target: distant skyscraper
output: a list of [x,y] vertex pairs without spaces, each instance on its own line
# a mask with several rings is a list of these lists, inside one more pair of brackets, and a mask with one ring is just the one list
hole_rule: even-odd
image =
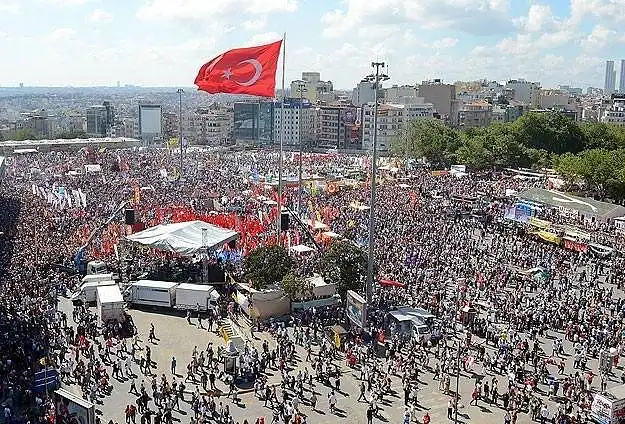
[[604,90],[604,94],[609,95],[613,94],[615,91],[615,85],[616,73],[614,69],[614,61],[608,60],[606,62],[605,81]]
[[625,94],[625,60],[621,60],[620,69],[620,83],[619,87],[620,89],[620,93]]

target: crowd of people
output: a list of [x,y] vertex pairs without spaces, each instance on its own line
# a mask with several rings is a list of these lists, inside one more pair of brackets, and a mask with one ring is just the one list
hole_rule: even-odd
[[[256,382],[254,391],[279,419],[304,420],[302,404],[316,409],[319,399],[306,387],[315,379],[331,387],[327,403],[334,414],[340,394],[341,355],[357,358],[352,365],[359,369],[361,395],[369,422],[379,415],[394,378],[401,379],[407,418],[429,422],[429,415],[417,417],[421,373],[427,373],[440,382],[439,390],[449,397],[448,416],[451,420],[462,402],[469,406],[484,402],[504,409],[504,423],[518,422],[520,414],[561,423],[584,422],[594,393],[606,387],[609,376],[604,370],[589,369],[588,360],[611,348],[617,359],[622,348],[624,302],[620,296],[624,261],[619,252],[622,239],[611,226],[550,214],[541,216],[582,228],[598,240],[613,242],[614,254],[604,257],[568,250],[535,237],[522,226],[504,221],[505,209],[515,201],[504,193],[546,185],[543,178],[524,179],[502,173],[472,174],[461,177],[433,172],[420,164],[401,163],[394,172],[384,170],[376,204],[375,251],[379,279],[399,282],[398,286],[375,286],[367,322],[372,336],[387,329],[385,354],[355,338],[341,347],[343,354],[319,336],[325,323],[345,321],[343,312],[322,310],[295,321],[295,330],[267,326],[275,336],[276,348],[246,346],[244,367]],[[275,206],[265,200],[276,199],[277,152],[239,152],[188,150],[182,170],[176,168],[179,157],[167,150],[83,151],[12,156],[0,189],[0,325],[3,335],[0,356],[0,392],[7,420],[41,421],[56,405],[33,383],[36,372],[50,365],[59,370],[63,383],[80,385],[85,398],[92,399],[111,390],[110,378],[126,375],[139,398],[124,411],[128,423],[139,413],[143,419],[169,422],[181,399],[190,402],[196,422],[215,416],[228,423],[238,420],[218,399],[198,392],[214,386],[218,356],[211,347],[191,355],[184,381],[152,375],[149,348],[135,339],[113,347],[115,333],[99,327],[89,309],[77,309],[71,321],[57,310],[58,295],[72,290],[79,280],[73,273],[77,251],[84,245],[86,257],[102,259],[128,280],[141,275],[184,275],[183,280],[196,281],[202,269],[196,261],[144,249],[129,248],[119,241],[126,231],[121,214],[106,224],[122,202],[132,202],[139,224],[149,226],[195,216],[221,221],[245,233],[237,250],[217,253],[207,260],[236,274],[243,256],[255,247],[275,240]],[[366,161],[359,157],[337,154],[306,157],[304,168],[311,182],[304,185],[302,218],[321,221],[334,232],[365,247],[368,237],[368,185]],[[387,331],[388,312],[401,305],[425,308],[437,316],[438,343]],[[451,383],[456,373],[476,373],[479,365],[482,373],[470,394],[455,393]],[[349,173],[365,175],[363,179],[329,191],[319,182]],[[303,372],[288,373],[295,346],[308,353]],[[283,384],[281,396],[265,380],[267,367],[281,370]],[[319,271],[317,253],[299,260],[299,272],[309,275]],[[283,238],[285,243],[305,243],[305,233],[293,222]],[[286,187],[283,201],[295,210],[299,201],[295,186]],[[297,175],[298,156],[285,155],[285,175]],[[546,272],[543,278],[527,277],[518,271],[540,267]],[[484,310],[470,321],[461,313],[466,307]],[[185,400],[184,384],[196,384],[197,390]],[[564,344],[544,341],[553,334],[565,340]],[[89,164],[101,165],[97,172],[85,172]],[[558,399],[557,409],[545,399]],[[145,386],[151,377],[152,394]]]

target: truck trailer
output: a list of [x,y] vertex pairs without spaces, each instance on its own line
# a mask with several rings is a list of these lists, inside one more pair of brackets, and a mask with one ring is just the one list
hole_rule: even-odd
[[111,321],[122,322],[124,321],[124,300],[120,290],[116,284],[111,286],[101,286],[97,288],[97,304],[98,316],[103,324]]
[[131,283],[127,291],[127,295],[126,299],[131,305],[150,306],[169,308],[174,307],[176,299],[176,288],[179,283],[151,280],[139,280]]
[[212,286],[195,284],[181,283],[175,287],[175,308],[186,310],[198,310],[204,312],[211,310],[215,310],[217,307],[217,302],[220,296],[216,290]]
[[98,287],[111,286],[115,286],[118,284],[114,281],[110,280],[102,280],[100,281],[89,281],[84,283],[71,295],[70,300],[73,302],[81,301],[87,304],[97,302],[97,291]]

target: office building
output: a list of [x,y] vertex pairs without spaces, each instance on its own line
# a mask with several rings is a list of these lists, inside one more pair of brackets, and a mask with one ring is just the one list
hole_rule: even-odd
[[457,115],[459,104],[456,95],[456,88],[454,84],[444,84],[440,78],[428,81],[423,81],[418,88],[418,96],[424,98],[425,102],[433,104],[435,114],[441,119],[451,124],[457,124]]
[[538,108],[540,101],[539,93],[541,87],[540,82],[532,82],[521,79],[516,79],[507,81],[505,88],[511,90],[512,90],[512,98],[515,100],[533,108]]
[[284,103],[284,115],[282,112],[282,102],[274,102],[274,129],[276,142],[280,142],[281,132],[284,126],[283,145],[299,146],[300,141],[304,147],[310,145],[314,142],[316,131],[316,109],[306,100],[300,103],[300,99],[287,98]]
[[604,94],[609,96],[615,92],[616,81],[616,72],[614,68],[614,61],[609,59],[606,63],[605,77],[604,90]]
[[611,100],[611,104],[605,109],[601,118],[602,122],[625,126],[625,95],[614,95]]
[[333,85],[331,81],[321,81],[319,72],[302,72],[302,80],[291,81],[290,89],[291,97],[296,98],[300,98],[299,84],[305,85],[303,90],[300,96],[307,100],[311,103],[315,103],[319,100],[327,101],[329,96],[332,99]]
[[141,103],[139,106],[139,135],[142,140],[148,144],[162,141],[163,137],[162,112],[162,106],[158,104]]
[[[379,151],[388,151],[392,141],[404,131],[413,120],[417,119],[432,118],[434,115],[434,105],[430,103],[400,104],[385,103],[378,106],[377,133],[377,146]],[[363,106],[362,111],[362,143],[363,149],[371,150],[373,146],[374,128],[374,107],[375,103],[371,102]]]
[[[368,103],[374,102],[375,96],[375,91],[372,82],[362,81],[353,89],[352,99],[352,103],[357,106],[360,107]],[[379,97],[381,101],[382,95],[382,83],[380,83]]]
[[184,114],[182,122],[183,128],[183,139],[190,144],[207,145],[223,145],[228,144],[232,136],[233,122],[233,111],[228,108],[215,104],[205,108],[199,108],[191,113]]
[[[479,127],[487,127],[492,121],[492,112],[493,108],[492,105],[485,101],[476,101],[464,104],[459,112],[458,121],[459,125],[464,129]],[[505,121],[505,114],[504,119]]]
[[60,125],[64,131],[74,134],[82,133],[86,133],[86,118],[79,112],[75,111],[71,111],[66,114],[66,116],[61,120]]
[[389,103],[409,103],[414,102],[416,97],[418,97],[418,92],[416,86],[404,85],[402,86],[394,85],[381,91],[383,91],[383,98],[384,102]]
[[256,102],[238,102],[234,103],[233,121],[233,137],[235,141],[249,142],[253,142],[261,144],[269,144],[280,141],[274,135],[274,101],[258,101]]
[[87,108],[86,113],[86,125],[87,135],[90,137],[105,137],[107,134],[107,130],[109,126],[108,118],[108,113],[107,108],[103,105],[94,105]]
[[331,105],[318,107],[317,118],[317,123],[316,139],[318,147],[327,148],[333,148],[354,150],[362,148],[361,135],[361,123],[359,119],[359,112],[357,108],[353,106],[341,105]]

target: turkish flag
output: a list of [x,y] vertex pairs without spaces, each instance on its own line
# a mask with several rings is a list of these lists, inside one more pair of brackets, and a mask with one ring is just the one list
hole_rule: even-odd
[[212,59],[201,67],[195,80],[198,89],[210,93],[246,94],[267,97],[275,97],[275,84],[276,70],[282,44],[282,40],[270,44],[246,48],[232,49]]

